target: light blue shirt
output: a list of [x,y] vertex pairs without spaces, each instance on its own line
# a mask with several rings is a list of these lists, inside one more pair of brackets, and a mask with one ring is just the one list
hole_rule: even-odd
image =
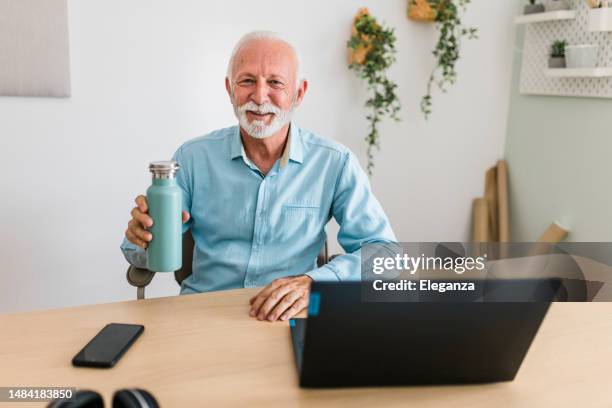
[[[181,294],[237,288],[265,286],[279,277],[306,274],[316,281],[360,280],[360,247],[367,243],[396,241],[387,217],[371,190],[368,178],[351,151],[338,143],[291,125],[288,139],[284,152],[267,174],[263,174],[248,158],[243,147],[238,126],[222,129],[187,142],[180,147],[173,157],[181,166],[176,181],[183,191],[183,208],[192,215],[184,230],[191,228],[195,244],[192,275],[182,282]],[[339,224],[338,241],[346,253],[317,269],[316,259],[326,239],[325,227],[332,215]],[[121,248],[128,262],[138,267],[145,268],[145,251],[125,239]]]

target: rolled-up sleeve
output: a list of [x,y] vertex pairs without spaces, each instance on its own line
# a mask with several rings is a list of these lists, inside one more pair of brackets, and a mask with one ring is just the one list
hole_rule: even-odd
[[351,152],[347,152],[344,157],[344,161],[336,183],[331,213],[340,226],[337,239],[346,253],[336,257],[328,263],[307,273],[314,281],[360,280],[361,275],[361,248],[364,244],[377,243],[395,242],[396,238],[388,219],[381,205],[372,192],[368,178],[356,158]]

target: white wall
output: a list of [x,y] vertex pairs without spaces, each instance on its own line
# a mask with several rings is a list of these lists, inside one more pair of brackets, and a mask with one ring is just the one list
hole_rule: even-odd
[[[353,15],[363,4],[382,20],[396,28],[398,61],[389,74],[399,83],[402,122],[382,125],[383,142],[372,183],[401,241],[462,240],[468,237],[471,199],[481,194],[485,169],[502,155],[510,82],[513,35],[511,19],[516,7],[515,3],[474,0],[465,18],[480,28],[480,40],[465,43],[458,84],[445,95],[435,94],[433,117],[426,123],[420,114],[419,104],[432,63],[431,51],[435,37],[433,25],[413,23],[405,18],[407,0],[362,1],[350,0],[285,2],[280,0],[204,2],[193,0],[77,0],[69,1],[72,95],[71,99],[0,98],[0,149],[5,164],[0,176],[0,312],[4,312],[131,299],[136,291],[125,282],[126,263],[118,250],[134,198],[149,185],[148,161],[169,157],[181,142],[235,122],[223,84],[226,63],[233,45],[244,32],[254,29],[268,29],[288,34],[301,51],[310,89],[296,120],[303,126],[344,143],[364,158],[366,126],[362,86],[346,67],[346,45]],[[169,274],[155,278],[150,295],[175,295],[179,289]]]

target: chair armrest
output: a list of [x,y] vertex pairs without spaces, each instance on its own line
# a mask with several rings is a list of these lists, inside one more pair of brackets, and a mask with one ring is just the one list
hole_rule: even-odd
[[333,254],[335,255],[331,255],[328,259],[328,262],[332,261],[335,258],[342,255],[343,254]]
[[130,265],[127,271],[126,276],[128,283],[133,286],[137,287],[137,299],[144,299],[145,288],[152,280],[155,274],[155,272],[150,271],[146,269],[140,268]]

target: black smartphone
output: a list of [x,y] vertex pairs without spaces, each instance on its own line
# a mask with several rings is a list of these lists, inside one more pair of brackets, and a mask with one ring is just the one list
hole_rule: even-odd
[[72,360],[73,366],[102,367],[106,368],[113,367],[122,356],[142,333],[145,330],[143,325],[128,324],[110,323],[103,328]]

